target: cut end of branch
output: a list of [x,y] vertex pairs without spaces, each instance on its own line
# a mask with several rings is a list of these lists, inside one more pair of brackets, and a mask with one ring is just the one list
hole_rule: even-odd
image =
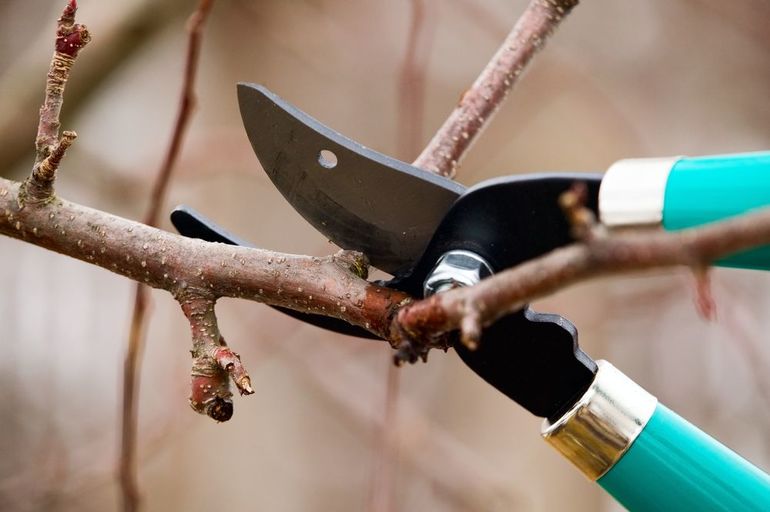
[[23,199],[25,202],[35,204],[46,203],[53,198],[54,191],[53,186],[56,177],[56,173],[67,150],[78,136],[74,131],[64,131],[61,138],[56,144],[45,159],[38,165],[34,167],[31,176],[24,184],[24,194]]
[[[241,395],[249,395],[254,393],[248,373],[242,363],[239,355],[226,346],[223,346],[216,351],[215,358],[220,367],[228,373],[238,389]],[[224,341],[222,338],[221,343],[224,345]]]
[[35,171],[34,176],[35,179],[51,182],[55,180],[55,174],[67,150],[78,136],[74,131],[64,131],[61,138],[51,151],[51,152]]

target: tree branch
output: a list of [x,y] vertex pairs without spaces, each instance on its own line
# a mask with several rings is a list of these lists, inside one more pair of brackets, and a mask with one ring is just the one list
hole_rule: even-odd
[[518,310],[530,302],[582,281],[593,278],[675,266],[703,268],[719,258],[757,246],[770,244],[770,208],[698,228],[674,232],[632,232],[587,238],[585,241],[561,248],[490,277],[472,287],[454,289],[407,305],[399,311],[394,323],[408,333],[414,343],[419,344],[422,338],[460,329],[465,340],[471,343],[476,342],[483,326],[489,325],[502,316]]
[[433,41],[436,19],[433,7],[432,0],[411,0],[410,23],[406,44],[404,59],[399,72],[397,84],[398,98],[398,123],[397,138],[398,158],[405,160],[413,158],[420,150],[421,135],[423,127],[427,63]]
[[457,106],[414,163],[418,167],[449,177],[454,177],[459,162],[488,123],[518,79],[527,65],[566,15],[577,5],[579,0],[532,0],[496,53],[473,84],[462,96]]
[[75,24],[75,15],[77,8],[76,0],[69,0],[57,22],[57,28],[54,54],[49,67],[46,82],[44,102],[40,109],[39,122],[35,144],[36,150],[36,158],[32,173],[25,183],[21,201],[40,202],[46,201],[53,195],[53,184],[58,167],[67,149],[77,136],[74,132],[65,131],[61,139],[59,138],[60,114],[64,96],[64,91],[73,64],[79,52],[92,39],[85,25]]
[[229,385],[229,376],[234,381],[241,394],[252,394],[251,381],[237,354],[228,348],[219,330],[214,309],[215,299],[193,292],[179,299],[183,310],[190,323],[193,346],[192,392],[190,399],[190,406],[199,413],[204,413],[219,422],[227,421],[232,417],[233,407]]
[[[123,371],[123,402],[121,424],[121,442],[120,477],[124,511],[129,512],[138,509],[139,501],[136,456],[136,436],[138,425],[137,399],[139,382],[138,377],[142,354],[149,289],[139,281],[135,289],[134,302]],[[175,166],[196,100],[194,89],[204,25],[213,4],[213,0],[201,0],[197,7],[188,20],[188,43],[183,82],[178,113],[168,149],[156,178],[151,194],[149,207],[143,222],[156,228],[173,170]],[[207,369],[199,359],[194,357],[190,402],[197,412],[205,413],[218,421],[226,421],[232,416],[232,403],[214,406],[210,402],[199,398],[203,379],[220,377],[209,370],[207,375],[199,375]],[[237,365],[243,375],[236,383],[240,390],[249,389],[248,377],[237,358]],[[222,383],[220,378],[219,382],[227,393],[227,400],[230,396],[227,378]],[[216,400],[221,402],[225,397],[217,393]],[[188,320],[194,321],[188,314]],[[195,344],[195,327],[193,339]]]
[[177,235],[58,198],[45,205],[21,205],[19,198],[20,183],[0,178],[0,233],[101,267],[152,287],[169,291],[177,300],[194,291],[208,297],[235,297],[333,317],[364,328],[385,339],[396,339],[391,330],[391,317],[402,303],[410,299],[406,294],[365,281],[367,265],[364,255],[351,251],[341,251],[335,255],[324,257],[300,256],[271,251],[206,242]]
[[36,140],[36,163],[40,163],[50,153],[50,149],[57,143],[60,124],[59,120],[64,90],[74,61],[80,50],[92,39],[85,25],[75,24],[75,15],[77,8],[76,0],[69,0],[61,16],[57,21],[57,29],[54,55],[47,75],[45,101],[40,110],[39,124]]

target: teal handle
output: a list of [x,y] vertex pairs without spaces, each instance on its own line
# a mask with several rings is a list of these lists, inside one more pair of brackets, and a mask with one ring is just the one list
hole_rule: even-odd
[[648,423],[625,454],[598,482],[601,486],[631,512],[653,511],[729,511],[734,512],[749,511],[770,512],[770,477],[738,455],[659,403]]
[[[667,230],[679,230],[729,218],[761,207],[770,206],[770,152],[752,153],[692,158],[683,158],[674,164],[666,182],[663,212],[663,227]],[[715,263],[722,266],[770,270],[770,246],[764,246],[730,256]]]

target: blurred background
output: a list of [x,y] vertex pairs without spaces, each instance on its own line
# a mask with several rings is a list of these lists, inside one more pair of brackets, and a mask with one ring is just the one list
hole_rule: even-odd
[[[453,353],[432,353],[429,362],[400,369],[395,414],[384,420],[390,354],[387,345],[331,335],[248,301],[221,300],[218,307],[221,330],[249,368],[257,394],[236,401],[233,420],[218,425],[188,407],[189,328],[177,305],[166,292],[154,292],[141,380],[139,440],[140,480],[146,510],[382,510],[389,499],[392,510],[619,510],[618,506],[540,440],[540,421],[473,376]],[[407,161],[413,160],[497,48],[527,3],[521,0],[418,0],[344,2],[339,0],[217,1],[206,28],[197,89],[199,102],[165,209],[186,202],[261,248],[322,256],[336,250],[286,205],[261,170],[242,129],[235,96],[236,81],[260,82],[323,122],[370,147]],[[548,170],[601,171],[622,157],[709,154],[769,149],[770,143],[770,37],[766,29],[769,1],[653,0],[646,2],[587,0],[579,5],[538,57],[460,168],[457,179],[468,186],[493,176]],[[0,510],[114,510],[120,506],[116,478],[122,367],[134,283],[103,270],[11,239],[0,238]],[[693,305],[691,277],[683,270],[579,285],[537,304],[537,310],[563,313],[580,328],[582,347],[595,358],[607,358],[671,407],[766,470],[770,470],[770,319],[770,277],[751,271],[714,270],[713,283],[718,319],[713,324],[700,320]],[[186,44],[185,21],[197,0],[128,0],[112,2],[80,1],[79,20],[89,26],[95,39],[76,62],[64,107],[64,126],[80,136],[61,169],[56,189],[63,197],[134,219],[141,218],[175,118]],[[0,0],[0,175],[19,179],[30,169],[37,113],[62,0]],[[419,14],[412,65],[404,66],[415,8]]]

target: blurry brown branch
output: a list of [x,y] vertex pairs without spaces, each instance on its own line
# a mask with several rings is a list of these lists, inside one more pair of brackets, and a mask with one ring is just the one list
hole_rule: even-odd
[[378,426],[378,441],[372,474],[370,481],[370,494],[367,510],[371,512],[387,512],[393,509],[395,494],[395,478],[397,474],[398,452],[397,441],[394,436],[398,420],[397,413],[401,374],[398,367],[393,365],[390,357],[385,382],[384,408],[380,413],[382,417],[381,422]]
[[497,110],[527,65],[566,15],[577,5],[579,0],[532,0],[501,46],[473,84],[462,96],[457,106],[415,162],[415,166],[450,177],[454,176],[459,162]]
[[214,0],[200,0],[196,10],[192,13],[187,22],[188,40],[183,82],[178,113],[170,143],[152,190],[150,205],[143,222],[151,226],[156,226],[159,218],[171,174],[178,157],[184,136],[189,125],[189,119],[195,108],[196,98],[194,87],[198,66],[204,25],[214,3]]
[[[132,315],[123,370],[123,399],[121,423],[121,453],[119,469],[123,503],[123,510],[129,512],[138,509],[139,499],[136,456],[136,437],[138,425],[137,399],[139,384],[139,372],[144,336],[149,289],[139,281],[136,285]],[[179,108],[170,143],[152,189],[149,207],[144,219],[145,225],[157,227],[160,213],[168,187],[196,101],[194,87],[198,66],[204,24],[213,5],[213,0],[201,0],[197,7],[188,20],[188,43]],[[203,386],[200,381],[203,377],[193,377],[191,403],[195,409],[224,422],[232,415],[232,404],[229,402],[229,415],[218,412],[210,406],[213,401],[196,400],[192,397],[201,391],[197,386]],[[213,378],[221,380],[222,372],[216,372]],[[194,357],[193,369],[199,362],[199,357]],[[224,387],[227,391],[228,383],[225,373]],[[195,404],[203,404],[208,403],[196,409]],[[206,379],[213,377],[207,374]]]
[[[429,481],[432,490],[442,497],[457,510],[488,510],[491,500],[496,504],[495,510],[518,510],[521,506],[522,489],[511,482],[495,461],[482,456],[450,431],[444,424],[436,421],[405,394],[399,402],[399,415],[391,422],[387,422],[387,416],[383,415],[379,403],[370,399],[381,387],[381,378],[369,371],[340,344],[320,344],[309,340],[303,327],[298,325],[295,334],[279,341],[276,346],[280,353],[291,358],[301,369],[301,375],[312,382],[312,388],[325,395],[325,399],[335,408],[334,415],[345,415],[352,422],[362,424],[366,429],[389,430],[387,441],[393,444],[392,449],[401,455],[404,467],[395,472],[394,477],[400,477],[411,468]],[[398,499],[390,502],[397,509]],[[247,320],[258,325],[259,320],[252,319]]]
[[432,4],[433,0],[412,0],[410,25],[408,33],[404,58],[399,75],[398,84],[399,107],[398,137],[398,157],[405,160],[413,158],[420,150],[421,133],[423,126],[427,63],[432,45],[436,19]]
[[[434,37],[436,17],[433,0],[411,0],[411,14],[404,58],[398,78],[398,108],[399,118],[397,136],[399,157],[405,160],[414,156],[419,150],[425,108],[426,80],[428,58]],[[397,420],[401,373],[391,364],[387,370],[382,422],[380,428],[374,468],[371,478],[368,510],[372,512],[385,512],[393,510],[396,476],[398,472],[399,453],[397,444],[393,436]]]

